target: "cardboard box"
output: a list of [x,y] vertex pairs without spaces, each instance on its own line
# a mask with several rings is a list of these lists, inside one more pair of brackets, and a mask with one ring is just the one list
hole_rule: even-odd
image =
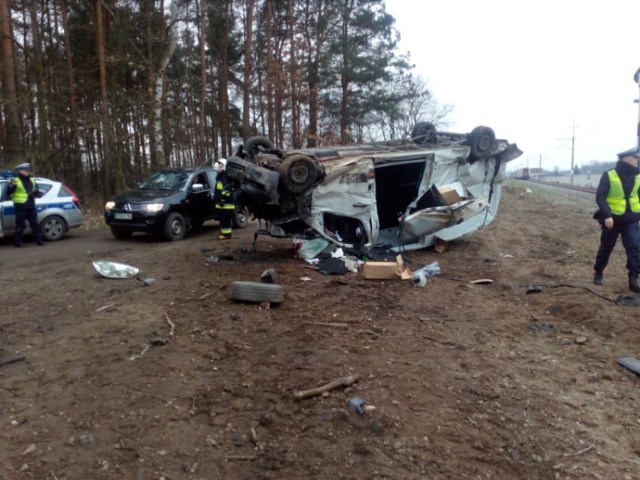
[[449,206],[462,200],[462,198],[454,188],[448,187],[438,187],[438,190]]
[[363,266],[363,278],[368,279],[398,279],[399,267],[398,262],[388,261],[366,261]]

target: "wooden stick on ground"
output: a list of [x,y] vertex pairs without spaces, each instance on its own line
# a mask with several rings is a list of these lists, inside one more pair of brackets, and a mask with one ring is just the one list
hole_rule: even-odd
[[325,392],[335,389],[339,387],[344,387],[349,386],[356,382],[360,379],[360,375],[351,375],[334,380],[322,386],[306,390],[294,391],[293,395],[296,400],[299,400],[316,396],[320,395]]
[[170,329],[169,336],[173,336],[173,335],[175,331],[175,324],[173,323],[168,315],[169,314],[165,314],[165,318],[168,324],[170,325]]

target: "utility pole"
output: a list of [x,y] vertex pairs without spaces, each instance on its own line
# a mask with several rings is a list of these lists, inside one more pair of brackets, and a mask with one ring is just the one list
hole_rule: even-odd
[[574,163],[575,141],[575,118],[573,121],[571,149],[571,162],[570,181],[570,185],[574,185]]

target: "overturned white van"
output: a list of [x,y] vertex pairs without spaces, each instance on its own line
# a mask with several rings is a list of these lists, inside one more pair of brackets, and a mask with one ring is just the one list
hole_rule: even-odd
[[507,163],[523,154],[514,143],[496,139],[493,130],[487,127],[478,127],[468,134],[437,132],[430,123],[419,123],[414,129],[410,140],[357,145],[293,150],[275,149],[269,140],[263,137],[254,137],[246,141],[227,162],[227,175],[235,185],[239,203],[248,207],[258,219],[266,220],[268,234],[276,236],[323,237],[344,248],[381,247],[398,251],[423,248],[433,245],[437,239],[449,241],[465,236],[490,223],[496,217]]

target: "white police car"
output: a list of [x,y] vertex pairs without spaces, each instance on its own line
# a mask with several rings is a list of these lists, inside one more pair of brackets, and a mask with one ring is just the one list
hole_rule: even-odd
[[[83,218],[78,197],[73,191],[60,182],[36,177],[35,179],[39,189],[44,195],[36,200],[38,218],[43,236],[46,241],[56,241],[64,237],[70,228],[78,227],[83,223]],[[6,192],[10,178],[14,176],[13,172],[0,172],[0,237],[14,236],[15,230],[15,208],[10,196]],[[30,231],[28,223],[26,232]]]

